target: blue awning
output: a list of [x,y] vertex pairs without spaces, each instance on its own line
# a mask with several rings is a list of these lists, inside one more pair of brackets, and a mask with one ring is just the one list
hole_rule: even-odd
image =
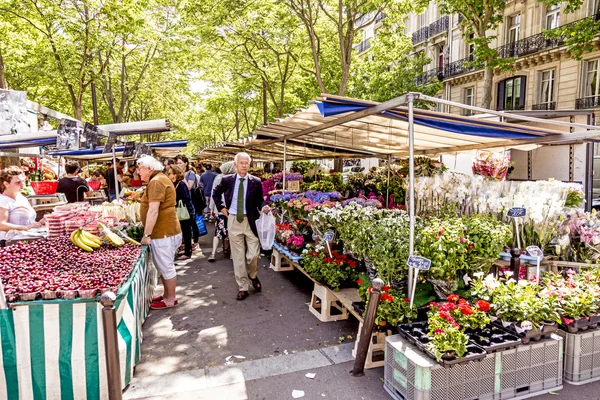
[[[105,154],[110,157],[112,153],[103,153],[103,147],[99,147],[93,150],[89,149],[68,150],[54,151],[48,152],[48,155],[58,157],[58,156],[69,157],[100,155]],[[152,148],[163,148],[167,149],[178,148],[183,148],[187,146],[188,142],[187,140],[181,140],[177,141],[152,142],[144,143]],[[115,153],[121,152],[124,150],[124,146],[115,146]]]

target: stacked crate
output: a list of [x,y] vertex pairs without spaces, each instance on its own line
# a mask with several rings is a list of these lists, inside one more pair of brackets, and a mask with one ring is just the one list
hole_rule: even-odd
[[565,344],[564,371],[564,380],[569,383],[575,385],[579,385],[600,380],[600,330],[591,330],[573,334],[567,333],[561,331],[561,335],[564,336]]

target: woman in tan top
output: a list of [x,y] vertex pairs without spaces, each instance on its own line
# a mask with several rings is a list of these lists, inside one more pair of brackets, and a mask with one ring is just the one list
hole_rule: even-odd
[[163,296],[153,297],[151,306],[152,309],[163,309],[178,306],[176,295],[176,274],[174,262],[175,254],[182,241],[182,234],[176,214],[176,193],[172,181],[162,172],[163,168],[162,163],[150,156],[143,156],[138,162],[138,172],[142,180],[148,183],[140,202],[140,213],[144,228],[144,235],[141,243],[150,246],[153,262],[160,274],[164,289]]

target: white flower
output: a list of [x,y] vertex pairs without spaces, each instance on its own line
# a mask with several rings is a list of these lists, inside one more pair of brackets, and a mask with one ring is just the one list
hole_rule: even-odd
[[478,278],[482,278],[484,274],[483,272],[476,272],[478,273],[474,273],[473,275]]

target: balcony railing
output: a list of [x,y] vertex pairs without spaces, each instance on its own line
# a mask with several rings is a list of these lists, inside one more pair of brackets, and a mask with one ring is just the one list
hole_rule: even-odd
[[413,45],[426,41],[429,37],[429,26],[427,26],[420,29],[412,34],[412,41]]
[[445,79],[454,76],[459,75],[463,73],[474,71],[480,68],[480,67],[473,64],[473,57],[468,57],[448,64],[445,69]]
[[503,110],[506,111],[523,110],[525,109],[525,105],[523,104],[506,104],[505,103],[504,108],[498,108],[497,111]]
[[446,15],[429,25],[429,36],[430,38],[441,33],[446,32],[447,32],[449,25],[449,16]]
[[359,54],[367,50],[371,47],[371,38],[368,38],[363,41],[356,46],[357,51]]
[[436,78],[440,81],[443,81],[444,77],[444,68],[438,68],[440,67],[427,71],[421,76],[415,79],[415,84],[418,85],[425,85],[429,83],[432,79]]
[[600,96],[590,96],[592,97],[588,97],[577,99],[576,98],[575,109],[579,109],[600,108]]
[[532,105],[532,110],[544,110],[542,111],[556,110],[556,102],[548,102],[544,103],[536,104]]
[[541,33],[522,39],[516,42],[501,46],[497,48],[499,58],[507,58],[520,57],[536,53],[542,50],[558,47],[563,44],[564,40],[563,38],[547,38],[544,33]]

